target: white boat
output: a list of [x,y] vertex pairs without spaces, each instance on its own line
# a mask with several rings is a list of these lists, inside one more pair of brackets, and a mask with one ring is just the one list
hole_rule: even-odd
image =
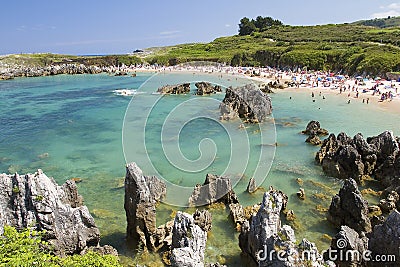
[[129,89],[118,89],[113,91],[113,92],[115,95],[126,96],[132,96],[137,94],[137,90],[131,89],[133,90]]

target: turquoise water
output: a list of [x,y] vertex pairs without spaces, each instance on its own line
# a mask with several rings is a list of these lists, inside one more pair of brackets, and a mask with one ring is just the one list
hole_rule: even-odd
[[[282,91],[272,96],[274,110],[272,119],[260,126],[250,126],[244,130],[239,128],[239,122],[219,122],[218,101],[223,99],[224,94],[217,94],[210,97],[199,97],[191,94],[180,96],[163,96],[151,94],[161,85],[176,82],[206,80],[226,86],[243,84],[249,81],[228,76],[220,77],[208,74],[160,74],[141,86],[153,74],[140,74],[136,77],[115,77],[102,74],[29,78],[0,82],[0,172],[34,172],[38,167],[61,184],[74,176],[83,180],[78,186],[101,231],[103,243],[111,243],[124,255],[126,263],[133,253],[125,243],[125,213],[123,209],[123,183],[125,159],[138,162],[146,174],[155,174],[168,180],[172,189],[168,191],[168,202],[174,205],[185,204],[188,194],[196,183],[202,183],[207,172],[230,175],[236,184],[235,190],[244,206],[261,202],[262,190],[250,195],[244,192],[249,178],[254,176],[266,190],[271,185],[285,192],[289,197],[289,209],[293,209],[297,217],[295,224],[298,239],[306,237],[324,248],[329,242],[322,234],[332,235],[335,231],[325,220],[325,214],[316,210],[316,206],[328,207],[331,196],[337,192],[341,182],[325,176],[314,162],[314,154],[318,149],[305,143],[305,136],[299,134],[310,120],[318,119],[323,127],[334,133],[344,131],[352,135],[361,131],[365,136],[374,135],[388,129],[400,134],[398,117],[372,105],[367,105],[355,100],[348,106],[346,98],[328,93],[324,101],[317,93],[316,102],[312,102],[310,93]],[[213,228],[210,234],[206,253],[209,261],[224,261],[231,266],[241,266],[237,237],[234,226],[227,221],[228,212],[215,206],[212,211],[214,217]],[[175,209],[187,209],[161,204],[158,208],[158,224],[164,223]],[[113,89],[138,89],[141,93],[132,98],[113,95]],[[298,200],[295,194],[300,186],[295,180],[301,178],[308,197],[305,201]]]

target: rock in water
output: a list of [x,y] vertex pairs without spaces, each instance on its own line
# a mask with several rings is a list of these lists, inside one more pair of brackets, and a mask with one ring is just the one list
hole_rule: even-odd
[[206,179],[203,185],[197,185],[189,199],[189,204],[192,206],[202,206],[207,205],[218,202],[222,202],[228,205],[232,203],[239,203],[236,195],[232,188],[230,179],[226,177],[209,174],[207,174]]
[[255,190],[256,192],[258,188],[257,187],[256,182],[254,178],[250,178],[247,188],[247,192],[251,194],[255,192]]
[[199,95],[205,95],[214,94],[218,92],[222,92],[222,89],[220,85],[215,85],[214,87],[211,83],[207,82],[198,82],[194,84],[197,88],[197,90],[196,94]]
[[178,211],[175,218],[173,227],[171,261],[172,266],[177,267],[204,267],[204,255],[206,247],[207,236],[207,232],[201,229],[201,227],[195,224],[194,218],[189,214]]
[[322,142],[318,136],[316,135],[312,135],[308,137],[305,142],[309,143],[313,145],[318,146],[322,144]]
[[17,175],[19,174],[12,175],[0,174],[0,232],[2,235],[4,225],[10,225],[19,229],[32,227],[39,231],[47,231],[44,237],[54,248],[56,253],[62,255],[81,253],[89,247],[94,246],[98,246],[100,238],[100,233],[93,218],[90,214],[87,207],[82,205],[83,201],[82,197],[78,194],[76,184],[72,181],[68,181],[62,186],[57,185],[53,178],[48,177],[39,169],[35,174]]
[[306,127],[306,129],[301,133],[311,136],[316,136],[327,135],[330,133],[325,129],[321,128],[320,123],[319,121],[310,121]]
[[247,122],[256,123],[263,122],[272,111],[272,106],[270,97],[262,92],[253,85],[250,84],[245,86],[236,88],[227,88],[225,97],[223,101],[220,106],[221,116],[221,120],[229,120],[237,118],[240,118]]
[[[261,206],[256,215],[251,217],[250,221],[245,221],[241,228],[241,232],[239,236],[239,245],[243,253],[249,255],[258,266],[323,266],[323,263],[314,244],[304,239],[299,247],[295,244],[296,240],[293,229],[287,225],[281,226],[281,222],[280,218],[281,212],[286,206],[287,196],[279,191],[271,190],[264,194],[263,200]],[[310,257],[306,259],[301,259],[301,253],[305,250],[310,251]],[[279,253],[280,257],[277,256]]]
[[[389,265],[384,265],[386,266],[400,266],[399,247],[400,249],[400,213],[395,209],[388,217],[384,223],[375,227],[369,238],[369,248],[372,252],[371,258],[374,259],[376,255],[384,255],[388,256],[391,255],[395,255],[395,262],[384,262]],[[377,263],[371,262],[369,266],[384,266],[383,263]]]
[[190,93],[190,83],[184,83],[182,84],[170,85],[166,85],[159,88],[157,92],[163,94],[185,94]]
[[166,196],[166,187],[165,183],[154,176],[144,176],[141,169],[134,163],[129,163],[126,168],[125,189],[125,200],[124,207],[126,212],[127,222],[127,237],[131,240],[141,242],[145,248],[152,250],[156,250],[156,249],[152,241],[148,242],[153,234],[156,234],[157,227],[156,226],[156,203]]
[[342,226],[342,225],[346,225],[355,230],[359,233],[364,232],[371,232],[371,224],[370,220],[368,216],[368,203],[362,196],[362,195],[358,189],[356,181],[352,179],[347,179],[344,183],[338,194],[333,197],[332,201],[327,214],[327,219],[334,224],[338,228]]

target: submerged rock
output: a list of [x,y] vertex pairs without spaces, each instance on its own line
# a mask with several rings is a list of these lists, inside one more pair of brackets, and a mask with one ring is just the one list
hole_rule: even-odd
[[206,179],[203,185],[197,185],[189,199],[189,204],[192,206],[200,206],[209,205],[218,202],[222,202],[228,205],[232,203],[239,203],[236,195],[232,188],[231,181],[230,179],[226,177],[209,174],[207,174]]
[[[54,248],[56,253],[61,255],[82,253],[90,247],[98,247],[100,239],[100,233],[87,207],[83,205],[83,199],[78,193],[77,188],[74,182],[69,180],[62,186],[57,185],[53,178],[48,177],[39,169],[35,174],[15,175],[0,174],[0,234],[2,234],[4,225],[10,225],[19,229],[27,228],[29,227],[39,231],[46,231],[44,239],[50,243]],[[113,255],[116,253],[114,249],[111,249]]]
[[226,92],[225,97],[220,106],[221,116],[221,120],[229,120],[237,118],[240,118],[247,122],[256,123],[263,122],[272,111],[272,106],[270,97],[262,92],[253,85],[250,84],[245,86],[236,88],[227,88]]
[[160,87],[157,91],[158,93],[165,94],[185,94],[190,93],[190,83],[184,83],[180,84],[172,85],[167,85]]
[[357,184],[354,179],[347,179],[344,183],[338,194],[333,197],[332,201],[327,214],[327,219],[338,228],[342,226],[342,225],[346,225],[360,233],[363,232],[371,232],[371,224],[370,220],[368,216],[368,203],[362,196],[362,195],[358,189]]
[[144,176],[141,169],[134,163],[129,163],[126,168],[125,189],[125,196],[124,207],[126,212],[127,222],[127,239],[142,243],[144,247],[150,250],[156,250],[156,247],[150,237],[154,234],[156,234],[156,203],[166,196],[166,187],[165,183],[154,176]]
[[195,83],[195,85],[197,87],[197,91],[196,94],[199,95],[205,95],[214,94],[218,92],[222,92],[222,89],[220,85],[212,85],[211,83],[207,82],[199,82]]
[[172,240],[171,265],[175,267],[200,267],[204,266],[204,255],[206,247],[207,236],[207,232],[202,229],[195,223],[195,219],[189,214],[178,211],[175,218],[174,222]]

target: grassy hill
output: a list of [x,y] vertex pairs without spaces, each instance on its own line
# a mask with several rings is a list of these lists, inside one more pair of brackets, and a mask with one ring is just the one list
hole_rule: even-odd
[[145,62],[152,64],[171,65],[192,61],[211,61],[224,63],[235,66],[269,66],[285,68],[295,68],[295,67],[318,70],[329,70],[346,74],[355,75],[361,74],[380,75],[384,76],[388,72],[400,72],[400,17],[360,21],[352,23],[309,26],[276,25],[256,30],[249,35],[238,35],[218,38],[209,43],[203,43],[181,44],[173,46],[146,49],[145,53],[134,56],[123,55],[93,56],[73,56],[45,54],[14,55],[0,58],[0,65],[22,65],[26,66],[37,65],[42,66],[63,63],[79,63],[102,66],[123,64],[127,65]]

